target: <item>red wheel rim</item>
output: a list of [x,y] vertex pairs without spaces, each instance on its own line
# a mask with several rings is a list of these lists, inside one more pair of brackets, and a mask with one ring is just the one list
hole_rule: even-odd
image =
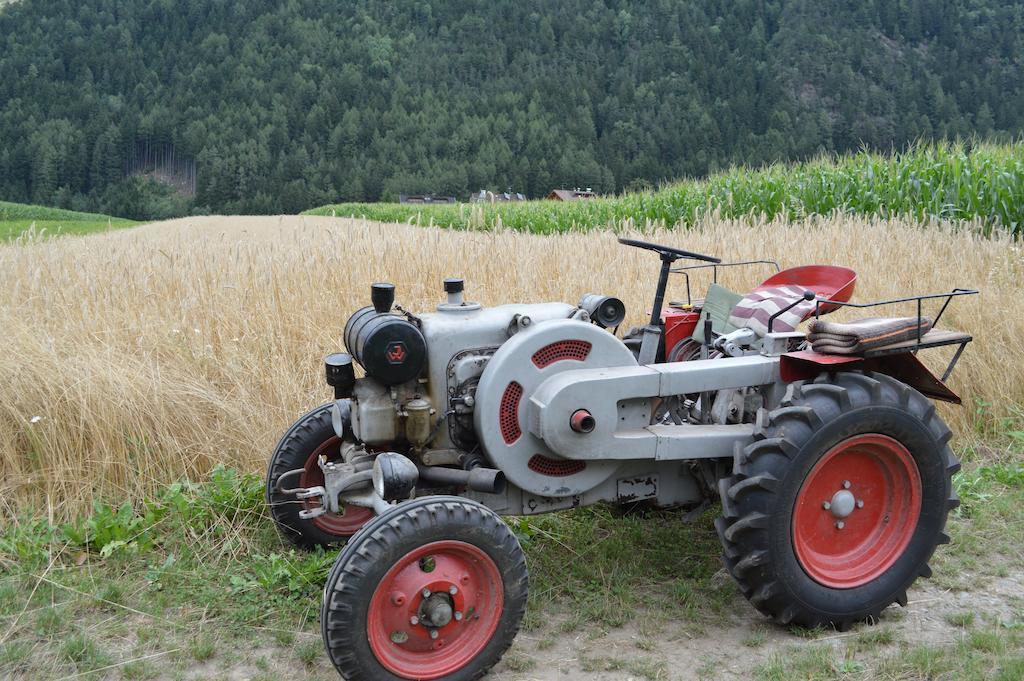
[[797,558],[806,573],[818,583],[835,588],[855,588],[876,579],[896,562],[908,545],[915,531],[921,510],[921,480],[917,465],[909,451],[898,441],[882,434],[864,434],[842,441],[827,452],[808,474],[797,496],[793,517],[793,540]]
[[[396,562],[380,581],[370,600],[367,624],[368,641],[377,659],[387,670],[402,678],[427,680],[445,676],[465,667],[484,649],[496,630],[503,610],[503,590],[501,574],[493,560],[477,547],[460,541],[445,540],[433,542],[411,551]],[[441,626],[431,627],[423,623],[431,621],[423,616],[430,600],[446,599],[453,613],[450,620]],[[431,630],[436,631],[436,638],[431,638]]]
[[[318,529],[335,536],[351,536],[373,517],[373,511],[368,508],[346,504],[342,514],[328,513],[315,518],[311,521]],[[339,458],[341,439],[335,436],[322,443],[306,460],[299,484],[300,487],[323,486],[324,476],[318,462],[319,456],[324,455],[329,461]],[[320,501],[315,499],[304,500],[304,508],[311,509],[320,507]]]

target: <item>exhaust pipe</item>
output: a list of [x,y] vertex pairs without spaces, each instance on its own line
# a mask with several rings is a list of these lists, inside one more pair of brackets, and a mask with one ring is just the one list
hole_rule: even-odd
[[447,486],[463,486],[477,492],[496,494],[504,492],[506,484],[504,473],[496,469],[477,467],[470,470],[465,470],[450,468],[421,466],[418,467],[420,480]]

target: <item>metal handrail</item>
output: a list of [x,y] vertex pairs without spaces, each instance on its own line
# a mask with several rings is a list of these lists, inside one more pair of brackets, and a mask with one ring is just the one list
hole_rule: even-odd
[[761,264],[772,265],[775,269],[776,273],[780,272],[781,268],[778,262],[774,260],[750,260],[725,263],[713,263],[698,265],[693,265],[669,269],[671,273],[682,273],[686,281],[687,303],[692,305],[692,299],[690,283],[689,270],[712,268],[713,272],[713,283],[717,283],[717,273],[719,267],[731,267]]
[[951,292],[920,295],[866,303],[857,303],[815,298],[815,319],[820,317],[821,304],[860,308],[865,308],[893,304],[916,301],[917,305],[917,340],[919,345],[921,338],[922,300],[945,298],[945,302],[932,323],[933,329],[938,323],[953,297],[980,294],[976,289],[954,288]]

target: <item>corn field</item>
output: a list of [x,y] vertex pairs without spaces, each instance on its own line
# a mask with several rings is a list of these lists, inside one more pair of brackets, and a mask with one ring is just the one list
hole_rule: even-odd
[[591,228],[649,228],[693,225],[708,214],[729,218],[751,216],[797,220],[813,215],[849,214],[882,217],[904,217],[920,223],[932,220],[977,220],[983,232],[999,227],[1019,235],[1024,229],[1024,141],[1006,145],[949,143],[915,146],[903,153],[884,155],[865,152],[840,158],[826,157],[800,164],[772,166],[761,170],[738,168],[700,180],[670,185],[656,191],[568,204],[550,201],[514,203],[442,205],[340,204],[314,209],[307,214],[349,217],[470,229],[504,228],[544,234]]
[[[0,247],[0,320],[5,346],[0,361],[0,513],[10,517],[28,503],[57,520],[82,512],[94,497],[139,499],[157,486],[182,476],[201,477],[218,463],[261,472],[279,435],[297,415],[331,396],[321,377],[323,355],[341,348],[340,333],[348,314],[368,303],[370,282],[388,280],[397,284],[397,302],[410,311],[429,311],[440,299],[443,276],[464,276],[468,298],[488,304],[558,300],[574,302],[590,290],[617,295],[625,301],[631,323],[640,323],[653,295],[658,263],[652,254],[619,246],[611,232],[575,232],[546,236],[511,231],[465,232],[363,221],[301,217],[192,218],[77,238],[45,239],[26,237]],[[1024,256],[1016,242],[1001,232],[982,238],[981,223],[919,227],[916,221],[840,216],[791,223],[782,218],[738,221],[711,216],[697,220],[689,230],[657,230],[643,235],[648,239],[729,259],[775,257],[785,266],[823,262],[853,267],[860,275],[855,301],[976,286],[983,295],[953,303],[943,323],[975,334],[950,384],[964,396],[964,408],[940,407],[965,443],[1024,400],[1024,296]],[[761,281],[769,272],[736,270],[720,277],[721,283],[740,291]],[[951,352],[941,349],[921,353],[934,367],[942,367]],[[683,280],[672,280],[669,295],[685,296]],[[694,279],[695,294],[708,283]]]

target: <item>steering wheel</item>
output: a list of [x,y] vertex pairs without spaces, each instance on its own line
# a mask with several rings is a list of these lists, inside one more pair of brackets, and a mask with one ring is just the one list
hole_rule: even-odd
[[643,241],[631,239],[619,238],[618,242],[624,245],[653,251],[659,254],[664,262],[673,262],[680,258],[688,258],[713,263],[720,263],[721,259],[715,257]]

